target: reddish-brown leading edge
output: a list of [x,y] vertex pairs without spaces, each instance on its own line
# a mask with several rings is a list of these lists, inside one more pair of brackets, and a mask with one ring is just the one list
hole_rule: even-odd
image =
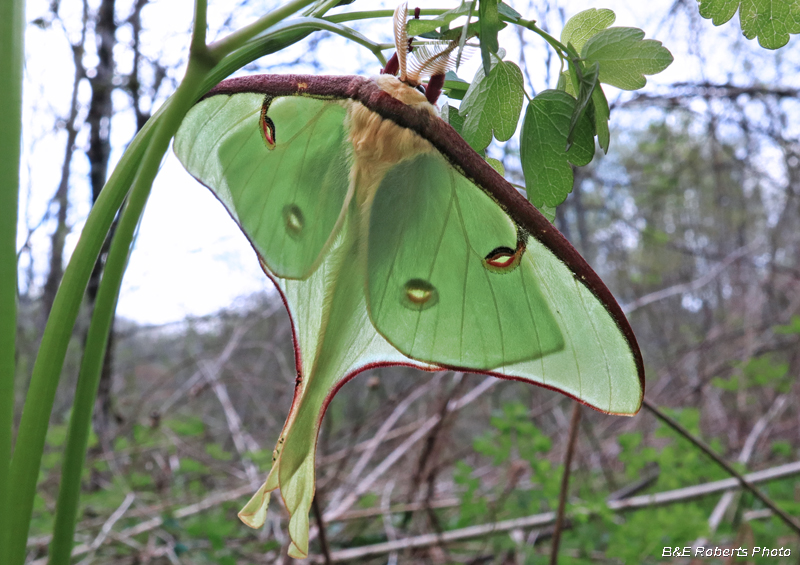
[[256,93],[283,96],[299,95],[320,98],[356,100],[380,116],[415,132],[428,141],[458,170],[488,194],[516,223],[553,252],[573,273],[577,280],[589,289],[605,307],[629,343],[636,364],[643,397],[645,383],[643,362],[638,344],[628,321],[612,294],[599,277],[578,252],[548,220],[466,143],[454,129],[442,120],[422,111],[418,111],[387,94],[368,78],[357,76],[275,75],[254,75],[225,80],[203,97],[244,93]]

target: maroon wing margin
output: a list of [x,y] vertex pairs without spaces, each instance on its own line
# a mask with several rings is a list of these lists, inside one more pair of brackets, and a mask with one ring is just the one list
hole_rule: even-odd
[[274,96],[306,96],[319,98],[356,100],[380,116],[415,132],[428,141],[458,170],[483,190],[520,226],[553,252],[573,273],[576,279],[590,290],[606,308],[629,343],[636,364],[642,391],[645,387],[644,367],[641,352],[631,326],[613,295],[600,278],[571,244],[540,212],[468,145],[454,129],[442,120],[424,111],[420,111],[397,100],[382,90],[370,79],[358,76],[272,75],[253,75],[224,80],[203,97],[241,93],[258,93]]

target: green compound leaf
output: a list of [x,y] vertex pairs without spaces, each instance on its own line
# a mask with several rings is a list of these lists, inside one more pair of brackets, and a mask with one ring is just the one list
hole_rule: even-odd
[[442,106],[440,114],[441,118],[460,134],[462,132],[464,120],[465,118],[460,115],[458,109],[446,103]]
[[608,102],[600,84],[598,83],[592,92],[591,96],[594,115],[594,124],[595,134],[598,138],[598,142],[604,153],[608,152],[610,137],[608,122],[610,117],[610,111]]
[[615,22],[615,15],[613,11],[609,9],[599,9],[591,8],[577,14],[568,20],[561,34],[560,42],[566,45],[570,42],[579,54],[582,48],[589,39]]
[[787,44],[790,38],[790,34],[800,33],[800,4],[795,0],[698,0],[700,13],[704,18],[711,19],[714,25],[719,26],[729,21],[739,8],[741,26],[744,36],[748,39],[758,38],[759,44],[766,49],[777,49]]
[[574,65],[579,84],[579,92],[577,98],[577,102],[570,121],[569,130],[567,137],[567,151],[572,144],[577,124],[589,106],[592,100],[592,94],[598,85],[599,65],[597,62],[585,69],[580,62]]
[[462,16],[466,16],[470,13],[471,2],[464,2],[459,6],[436,17],[427,19],[413,19],[408,22],[407,27],[408,37],[417,36],[434,31],[438,28],[448,26],[450,22]]
[[521,14],[504,2],[500,2],[498,5],[498,13],[507,21],[514,23],[518,22],[522,18]]
[[493,57],[494,64],[488,76],[484,76],[484,69],[480,67],[462,102],[459,113],[465,118],[461,135],[478,153],[490,144],[493,134],[499,141],[509,140],[515,132],[521,111],[524,96],[522,87],[523,79],[521,71],[517,65],[511,62],[499,61]]
[[552,223],[554,223],[556,215],[556,207],[546,206],[548,205],[544,205],[538,208],[540,213],[545,216],[546,219]]
[[500,160],[486,156],[486,160],[489,165],[502,176],[506,175],[505,174],[505,169],[503,164]]
[[523,122],[520,149],[520,156],[528,198],[533,205],[540,209],[544,206],[554,207],[560,204],[572,190],[573,174],[570,163],[580,166],[588,164],[594,155],[594,140],[592,123],[585,114],[579,121],[575,131],[574,141],[569,151],[564,151],[571,117],[575,108],[576,100],[564,92],[556,90],[547,90],[542,92],[529,103]]
[[[438,40],[447,42],[461,39],[463,35],[464,25],[451,29],[446,29],[442,31],[433,31],[420,34],[417,37],[428,39]],[[466,34],[466,40],[478,36],[480,26],[479,22],[472,21],[470,24]]]
[[463,100],[464,97],[470,85],[470,83],[461,79],[452,71],[447,71],[445,78],[444,89],[445,95],[452,99]]
[[497,0],[480,0],[479,6],[480,42],[481,54],[484,72],[488,75],[492,67],[491,57],[499,50],[498,33],[505,25],[500,19],[498,12]]
[[662,71],[674,60],[671,54],[658,40],[644,40],[644,31],[637,28],[615,27],[601,31],[588,40],[584,46],[581,53],[587,66],[598,61],[600,65],[599,81],[626,90],[636,90],[645,86],[646,82],[644,75],[651,75]]

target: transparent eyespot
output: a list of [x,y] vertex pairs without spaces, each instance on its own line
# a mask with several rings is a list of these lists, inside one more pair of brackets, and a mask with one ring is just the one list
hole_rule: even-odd
[[438,292],[434,286],[427,281],[420,279],[410,279],[403,287],[401,297],[401,303],[409,309],[421,311],[429,308],[435,305],[438,301]]
[[519,263],[525,247],[521,246],[515,250],[508,247],[499,247],[494,249],[485,257],[483,261],[486,268],[491,271],[501,273],[511,272]]
[[273,122],[266,114],[266,112],[262,111],[260,122],[262,136],[269,150],[275,149],[276,145],[275,127]]
[[304,217],[298,205],[292,204],[284,207],[282,213],[287,233],[294,238],[299,238],[302,234],[304,226]]

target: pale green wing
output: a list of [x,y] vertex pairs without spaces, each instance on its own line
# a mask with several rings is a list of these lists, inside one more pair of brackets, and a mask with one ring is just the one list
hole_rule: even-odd
[[[281,294],[290,314],[298,356],[298,378],[291,410],[275,448],[272,468],[266,481],[238,515],[250,527],[261,527],[265,520],[271,491],[280,488],[284,505],[290,516],[289,531],[293,543],[289,550],[290,557],[303,558],[308,554],[309,515],[315,487],[315,450],[321,419],[328,401],[343,382],[368,367],[390,364],[409,364],[425,369],[436,368],[407,358],[377,333],[368,316],[363,290],[364,258],[359,252],[359,237],[355,229],[357,222],[352,223],[346,218],[340,231],[317,269],[305,280],[293,280],[272,278]],[[356,205],[353,201],[349,206],[353,217]]]
[[564,342],[551,310],[530,273],[520,267],[516,254],[520,241],[516,225],[484,193],[469,183],[440,157],[432,154],[423,154],[410,161],[402,162],[389,171],[379,187],[371,210],[368,246],[368,278],[367,291],[372,319],[379,331],[403,353],[414,359],[470,369],[489,370],[508,363],[532,359],[560,350]]
[[635,413],[640,405],[642,390],[634,355],[626,338],[602,303],[551,250],[521,231],[494,201],[436,154],[424,154],[393,167],[377,189],[370,215],[367,260],[367,305],[375,328],[404,355],[420,361],[532,381],[565,392],[605,412]]
[[350,148],[344,125],[346,112],[340,103],[299,96],[269,97],[255,93],[238,93],[233,95],[219,94],[205,99],[190,110],[175,137],[174,152],[190,173],[214,192],[239,224],[272,272],[283,278],[305,278],[313,271],[330,243],[342,218],[350,192],[349,174]]
[[[632,415],[638,411],[643,393],[643,370],[633,334],[610,293],[570,245],[525,208],[508,210],[531,232],[522,231],[487,193],[507,203],[500,178],[482,174],[478,155],[464,155],[465,143],[452,131],[395,104],[371,82],[354,77],[264,76],[227,80],[189,112],[175,139],[175,152],[192,175],[212,189],[244,231],[283,298],[292,319],[298,377],[291,411],[278,441],[269,477],[239,516],[254,528],[263,525],[270,491],[279,488],[289,516],[290,557],[302,558],[308,555],[309,513],[315,486],[314,464],[316,441],[325,407],[340,386],[360,371],[385,364],[405,364],[429,370],[458,368],[537,383],[566,393],[602,411]],[[351,185],[352,156],[345,107],[352,96],[369,108],[401,117],[442,152],[415,156],[394,166],[377,188]],[[447,163],[442,154],[480,183],[485,192]],[[351,195],[360,189],[358,202]]]

